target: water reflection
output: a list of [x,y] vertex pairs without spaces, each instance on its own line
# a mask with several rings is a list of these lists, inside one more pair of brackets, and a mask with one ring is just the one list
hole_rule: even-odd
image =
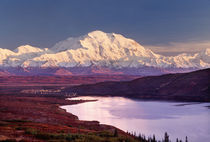
[[148,135],[156,134],[160,139],[166,130],[171,136],[174,142],[176,137],[184,139],[185,136],[188,136],[190,141],[195,142],[203,140],[204,141],[208,141],[210,138],[209,133],[210,135],[209,121],[210,123],[210,110],[203,106],[210,105],[206,103],[206,104],[180,105],[184,103],[159,102],[155,102],[147,101],[148,102],[133,100],[129,99],[120,97],[81,97],[75,99],[96,99],[99,101],[66,106],[61,106],[68,111],[78,116],[82,120],[97,120],[104,124],[108,124],[113,125],[122,129],[125,131],[131,131]]

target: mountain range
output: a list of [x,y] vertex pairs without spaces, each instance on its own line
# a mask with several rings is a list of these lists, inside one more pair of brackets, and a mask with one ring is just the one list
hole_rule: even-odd
[[134,40],[127,38],[122,35],[113,33],[105,33],[101,31],[93,31],[84,36],[76,37],[71,37],[63,41],[58,42],[51,48],[41,48],[25,45],[19,47],[12,51],[8,49],[0,48],[0,75],[79,75],[102,74],[118,74],[141,75],[157,75],[166,73],[183,72],[191,71],[210,67],[210,48],[192,55],[185,53],[174,56],[165,56],[155,53],[149,49],[145,48]]

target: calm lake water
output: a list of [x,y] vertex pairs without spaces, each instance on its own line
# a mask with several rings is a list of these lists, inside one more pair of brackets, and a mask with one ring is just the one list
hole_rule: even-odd
[[78,116],[80,120],[96,120],[103,124],[107,124],[115,126],[125,131],[134,132],[144,134],[147,136],[152,136],[154,133],[159,139],[163,138],[164,133],[168,132],[171,140],[174,141],[177,137],[184,140],[187,135],[189,142],[208,142],[210,139],[210,109],[204,106],[209,106],[210,103],[188,103],[166,102],[144,101],[137,100],[133,100],[121,97],[81,97],[73,99],[96,99],[99,101],[83,103],[74,105],[61,106],[69,112]]

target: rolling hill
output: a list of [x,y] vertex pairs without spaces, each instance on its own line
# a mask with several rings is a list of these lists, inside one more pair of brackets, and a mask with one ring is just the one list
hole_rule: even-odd
[[81,85],[68,88],[65,91],[76,93],[79,95],[98,96],[119,96],[142,99],[160,100],[195,101],[210,101],[210,69],[205,69],[188,73],[183,73],[169,74],[158,76],[149,76],[140,78],[130,81],[122,81],[116,82],[112,81],[99,83],[88,85]]

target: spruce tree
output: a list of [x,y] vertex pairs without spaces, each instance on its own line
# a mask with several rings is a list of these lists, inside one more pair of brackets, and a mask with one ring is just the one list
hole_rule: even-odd
[[156,139],[154,134],[153,137],[152,142],[156,142]]
[[116,128],[114,132],[114,137],[118,137],[118,132]]
[[169,134],[168,136],[167,132],[165,132],[164,141],[165,142],[169,142]]
[[188,142],[188,137],[186,136],[185,142]]

